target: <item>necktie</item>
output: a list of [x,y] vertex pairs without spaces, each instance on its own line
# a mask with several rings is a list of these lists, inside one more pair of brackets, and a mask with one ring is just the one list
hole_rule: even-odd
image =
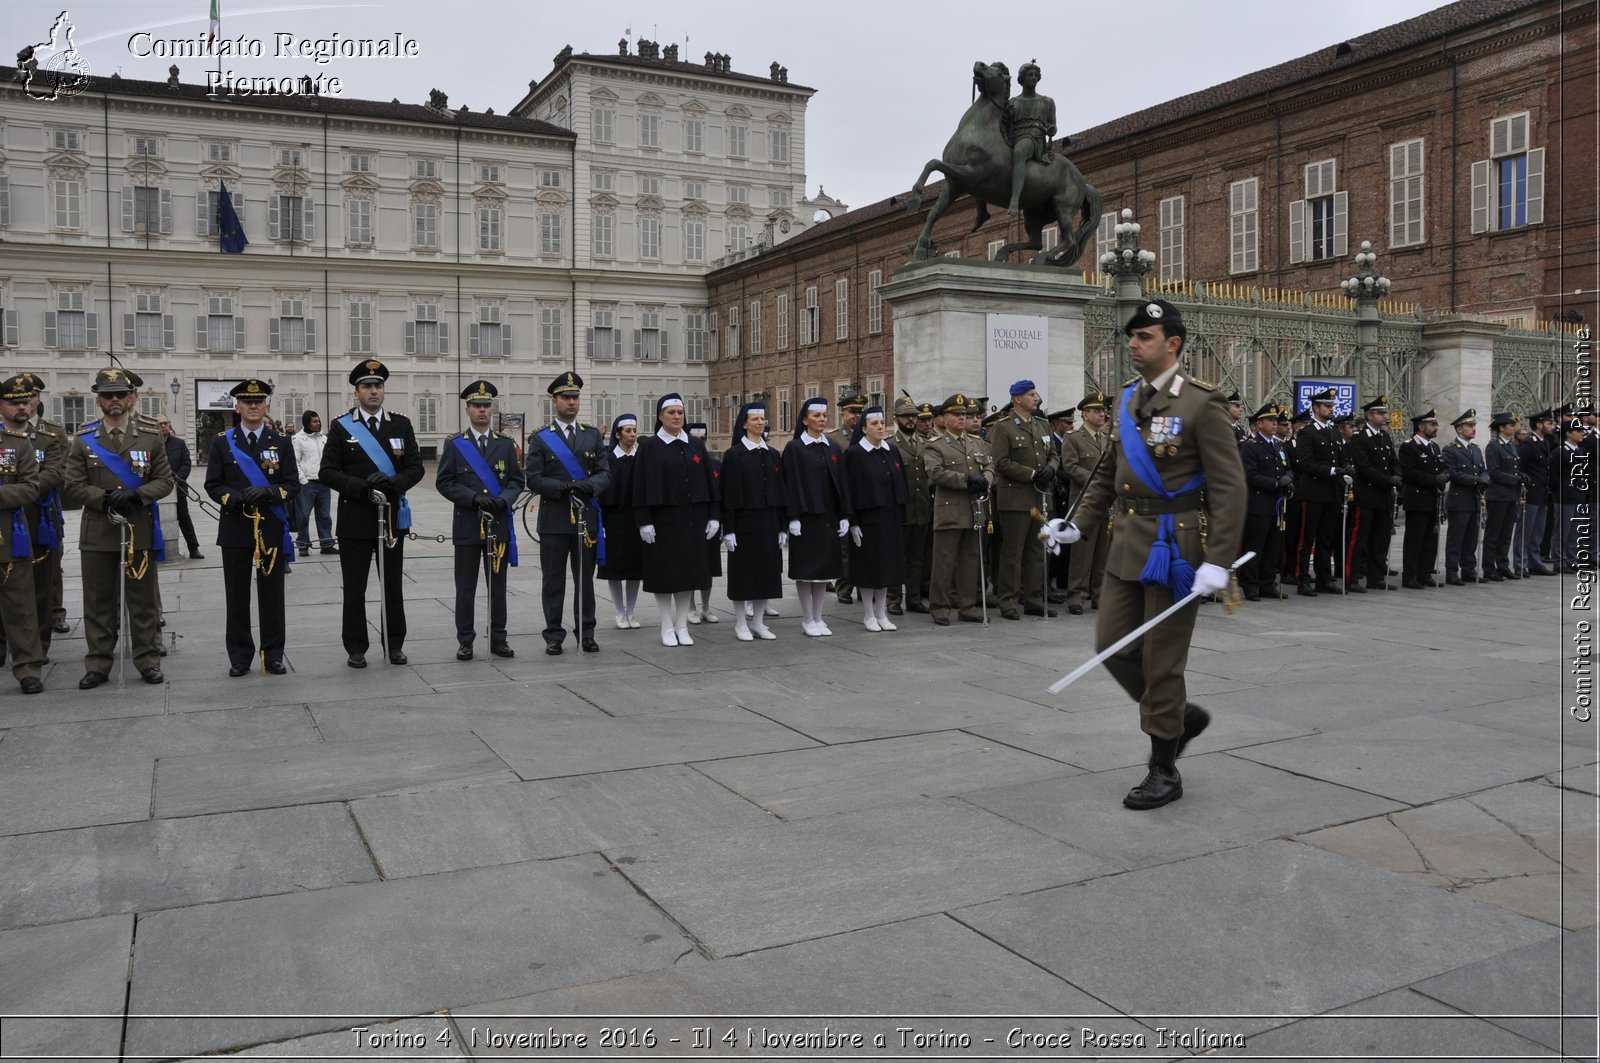
[[485,456],[487,455],[487,436],[481,435],[477,437],[477,446],[481,454]]
[[253,431],[247,432],[247,441],[249,449],[254,450],[257,444],[257,434]]
[[567,444],[570,448],[574,441],[575,435],[575,427],[572,425],[565,425],[564,431]]
[[375,416],[372,416],[367,419],[367,424],[371,432],[375,435],[377,434],[379,423],[379,418]]

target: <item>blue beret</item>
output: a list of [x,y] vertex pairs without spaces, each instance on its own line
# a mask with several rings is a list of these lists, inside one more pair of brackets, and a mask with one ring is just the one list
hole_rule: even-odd
[[1026,379],[1021,379],[1012,384],[1009,392],[1011,396],[1017,396],[1036,389],[1033,381]]

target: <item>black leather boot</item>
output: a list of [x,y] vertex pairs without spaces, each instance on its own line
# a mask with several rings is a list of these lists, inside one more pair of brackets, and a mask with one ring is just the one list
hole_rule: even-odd
[[1131,809],[1144,810],[1158,808],[1178,799],[1183,795],[1181,779],[1175,765],[1179,739],[1159,739],[1152,736],[1151,741],[1152,750],[1149,762],[1149,770],[1144,780],[1126,795],[1123,801],[1124,806]]

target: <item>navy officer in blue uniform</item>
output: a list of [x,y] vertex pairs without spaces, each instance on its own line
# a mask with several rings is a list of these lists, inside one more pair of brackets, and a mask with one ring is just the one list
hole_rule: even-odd
[[548,385],[555,417],[550,424],[528,437],[526,452],[527,486],[541,497],[538,521],[546,650],[547,655],[561,655],[566,634],[563,621],[567,569],[572,569],[579,615],[575,627],[583,652],[599,652],[595,634],[594,572],[603,532],[598,498],[610,483],[608,451],[600,429],[577,421],[583,383],[580,375],[566,371]]
[[230,663],[229,676],[240,677],[248,672],[256,652],[250,625],[251,580],[255,576],[263,669],[270,674],[286,673],[284,658],[286,631],[284,577],[294,554],[288,511],[300,485],[292,444],[266,421],[266,409],[272,390],[270,383],[251,377],[231,389],[239,424],[211,438],[204,489],[221,507],[217,543],[221,549],[226,608],[225,644]]
[[457,659],[465,661],[473,658],[475,606],[479,575],[487,564],[489,571],[489,648],[494,657],[515,657],[507,637],[507,570],[516,563],[515,527],[510,514],[526,482],[513,439],[490,428],[497,387],[487,380],[475,380],[462,391],[469,428],[445,441],[441,449],[436,474],[436,490],[454,504],[452,534],[455,556]]

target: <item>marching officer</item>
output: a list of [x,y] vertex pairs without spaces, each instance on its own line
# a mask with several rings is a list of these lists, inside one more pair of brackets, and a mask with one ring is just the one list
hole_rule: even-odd
[[1381,395],[1361,408],[1365,421],[1348,443],[1348,463],[1354,468],[1353,485],[1355,497],[1349,552],[1350,563],[1346,575],[1347,590],[1358,592],[1358,579],[1365,579],[1364,590],[1394,589],[1387,584],[1388,554],[1393,532],[1393,520],[1397,491],[1402,484],[1393,443],[1388,430],[1387,398]]
[[523,469],[517,459],[515,441],[489,427],[498,388],[487,380],[476,380],[461,391],[470,427],[449,439],[442,448],[436,473],[436,490],[454,504],[452,531],[455,561],[457,660],[465,661],[473,658],[475,603],[480,569],[489,568],[489,652],[501,658],[515,657],[507,638],[507,569],[518,564],[515,529],[510,513],[526,484]]
[[[1063,462],[1073,485],[1075,494],[1080,494],[1088,487],[1092,470],[1107,463],[1100,461],[1111,439],[1107,426],[1107,401],[1104,392],[1096,391],[1085,396],[1078,405],[1084,421],[1082,428],[1066,437],[1063,447]],[[1110,548],[1110,528],[1104,523],[1087,524],[1077,522],[1083,537],[1072,545],[1068,582],[1067,604],[1069,615],[1083,615],[1085,600],[1098,607],[1101,585]]]
[[[30,417],[37,407],[39,377],[25,371],[0,383],[0,414],[7,429],[24,434],[31,440],[39,469],[38,498],[25,507],[33,559],[33,578],[39,640],[43,659],[48,661],[56,610],[60,603],[62,553],[64,544],[64,524],[59,497],[68,440],[64,427],[41,419],[35,423]],[[4,636],[0,633],[0,660],[6,652]]]
[[[343,585],[342,640],[350,668],[365,668],[369,644],[365,597],[371,568],[380,549],[383,575],[382,603],[390,664],[405,665],[408,659],[402,649],[407,633],[403,594],[404,545],[412,522],[406,495],[426,474],[410,419],[384,409],[385,383],[391,371],[380,361],[369,357],[356,365],[348,377],[355,391],[356,405],[329,428],[318,480],[340,494],[336,532],[340,542],[340,566]],[[372,496],[376,491],[384,495],[387,527],[380,532],[380,507]]]
[[546,654],[561,655],[566,632],[563,620],[567,569],[573,571],[575,603],[581,614],[581,624],[574,627],[583,652],[596,652],[594,578],[597,555],[604,561],[604,536],[598,499],[610,483],[609,452],[600,429],[577,421],[583,379],[577,373],[565,372],[546,388],[552,399],[555,416],[550,424],[528,438],[526,454],[527,486],[541,497],[538,520]]
[[4,619],[4,642],[0,644],[0,656],[9,651],[13,673],[25,695],[42,692],[42,666],[46,657],[40,631],[48,631],[47,599],[39,594],[36,581],[45,582],[43,573],[35,571],[33,537],[39,521],[38,504],[41,468],[34,444],[27,433],[14,427],[13,410],[21,408],[24,422],[34,393],[27,374],[17,375],[0,384],[0,404],[6,411],[6,427],[0,431],[0,614]]
[[1044,584],[1044,552],[1036,535],[1040,521],[1031,514],[1037,510],[1047,520],[1060,459],[1053,448],[1049,423],[1040,414],[1041,398],[1032,380],[1022,379],[1010,385],[1012,413],[998,420],[990,431],[989,445],[996,477],[996,500],[1001,536],[995,583],[1002,619],[1020,620],[1019,602],[1030,616],[1056,616],[1055,610],[1048,608]]
[[[116,652],[120,627],[119,568],[126,573],[127,610],[134,665],[145,682],[155,685],[166,682],[160,667],[159,595],[155,565],[166,555],[158,502],[172,492],[174,484],[159,432],[134,414],[137,388],[144,382],[135,374],[116,366],[98,371],[92,388],[102,419],[84,426],[72,440],[63,469],[63,493],[82,506],[80,549],[84,591],[85,671],[79,689],[92,689],[106,683]],[[124,553],[121,528],[112,516],[127,523],[130,540]]]
[[1445,500],[1448,517],[1445,557],[1446,584],[1456,586],[1478,582],[1477,549],[1481,529],[1480,514],[1483,492],[1490,482],[1482,452],[1474,442],[1477,426],[1475,409],[1469,409],[1451,423],[1457,439],[1441,451],[1449,475],[1450,486]]
[[1285,508],[1295,483],[1285,448],[1277,437],[1280,408],[1268,402],[1252,416],[1253,433],[1240,446],[1240,456],[1249,494],[1242,549],[1257,555],[1241,568],[1239,578],[1244,597],[1251,601],[1280,597],[1280,560]]
[[989,447],[968,431],[981,419],[982,406],[960,393],[950,396],[942,406],[945,426],[944,435],[924,446],[923,463],[934,490],[933,511],[933,556],[929,607],[936,625],[949,626],[952,605],[963,621],[982,622],[980,603],[985,589],[981,586],[979,552],[983,548],[981,528],[988,518],[986,499],[995,481]]
[[1346,492],[1342,477],[1353,472],[1340,464],[1337,432],[1331,422],[1336,393],[1330,388],[1310,396],[1309,421],[1294,438],[1292,461],[1296,472],[1295,496],[1298,503],[1300,523],[1298,540],[1295,547],[1297,594],[1313,597],[1322,592],[1338,593],[1340,589],[1333,578],[1333,560],[1338,549],[1341,506]]
[[1412,419],[1414,435],[1398,447],[1397,464],[1403,478],[1402,503],[1406,513],[1405,529],[1402,547],[1402,588],[1420,589],[1439,586],[1432,573],[1437,559],[1439,522],[1444,513],[1444,495],[1450,476],[1440,448],[1434,441],[1439,429],[1439,422],[1434,411],[1430,410]]
[[266,404],[272,392],[271,384],[251,377],[231,389],[239,424],[214,436],[210,443],[205,488],[208,495],[221,506],[217,542],[221,550],[226,607],[225,644],[230,662],[229,675],[236,678],[248,672],[256,650],[250,627],[251,575],[255,575],[263,668],[269,674],[285,674],[286,617],[284,591],[286,568],[294,558],[293,523],[288,513],[299,487],[299,476],[291,442],[266,421]]
[[1518,518],[1518,502],[1525,488],[1524,475],[1521,471],[1517,445],[1514,438],[1518,422],[1516,417],[1507,411],[1492,414],[1490,429],[1496,435],[1485,449],[1484,458],[1489,482],[1484,492],[1486,515],[1482,577],[1487,580],[1518,579],[1526,573],[1512,553],[1514,531]]
[[901,453],[908,494],[902,526],[902,539],[905,562],[905,584],[889,588],[888,613],[901,616],[906,609],[920,614],[930,611],[922,589],[928,566],[931,541],[932,502],[927,472],[922,460],[925,440],[918,431],[919,407],[908,397],[902,397],[893,405],[897,426],[892,441]]
[[[850,447],[856,424],[860,419],[866,404],[866,398],[854,384],[847,384],[841,389],[839,397],[840,425],[824,434],[838,449],[841,455]],[[851,604],[853,600],[853,585],[850,581],[848,540],[842,537],[839,544],[843,577],[833,582],[833,589],[840,604]]]

